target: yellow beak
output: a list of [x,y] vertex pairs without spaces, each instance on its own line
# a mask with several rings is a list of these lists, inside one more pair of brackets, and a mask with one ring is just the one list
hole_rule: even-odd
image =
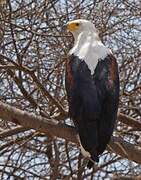
[[67,25],[67,29],[71,32],[76,31],[79,27],[75,24],[77,23],[71,22],[70,21]]

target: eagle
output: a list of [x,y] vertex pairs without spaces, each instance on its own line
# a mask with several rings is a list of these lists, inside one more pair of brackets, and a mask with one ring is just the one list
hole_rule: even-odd
[[93,23],[87,20],[83,19],[76,19],[78,20],[69,21],[67,24],[67,28],[72,34],[74,38],[74,44],[71,50],[69,51],[66,66],[65,85],[67,94],[69,109],[69,117],[73,120],[76,130],[78,131],[81,151],[82,155],[89,158],[89,161],[86,167],[90,168],[93,166],[93,162],[99,162],[99,157],[104,151],[111,138],[114,128],[116,122],[118,106],[119,96],[119,78],[118,67],[116,59],[113,55],[110,49],[105,46],[102,42],[99,37],[98,32]]

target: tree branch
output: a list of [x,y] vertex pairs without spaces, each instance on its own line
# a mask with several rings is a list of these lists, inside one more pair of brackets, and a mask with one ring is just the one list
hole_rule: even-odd
[[128,116],[122,113],[119,113],[118,116],[118,120],[123,123],[134,128],[139,131],[141,131],[141,123],[138,121],[134,120],[134,118]]
[[31,128],[26,128],[22,126],[18,126],[18,127],[11,129],[10,129],[3,131],[1,129],[0,136],[0,140],[9,136],[10,136],[26,131],[30,129]]
[[[79,143],[76,137],[77,133],[74,127],[68,126],[69,125],[59,124],[56,120],[52,119],[49,119],[38,116],[32,113],[29,113],[25,111],[20,110],[16,108],[6,104],[2,102],[0,102],[0,118],[2,118],[4,120],[12,122],[22,126],[26,128],[30,128],[45,133],[45,134],[58,137],[63,138],[76,144],[79,145]],[[136,146],[125,141],[120,138],[114,137],[112,137],[107,149],[117,154],[118,154],[124,158],[126,158],[135,162],[141,164],[141,150],[140,150],[135,147]]]

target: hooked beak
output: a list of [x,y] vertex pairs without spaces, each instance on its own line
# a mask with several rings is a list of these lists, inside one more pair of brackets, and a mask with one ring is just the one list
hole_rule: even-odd
[[68,22],[66,26],[67,30],[71,32],[73,32],[77,30],[78,28],[78,26],[76,26],[76,23],[72,21],[73,22]]

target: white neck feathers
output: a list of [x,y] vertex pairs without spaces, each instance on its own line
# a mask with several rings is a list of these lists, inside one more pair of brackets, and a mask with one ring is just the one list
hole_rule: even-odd
[[73,37],[75,38],[74,47],[70,50],[69,54],[71,55],[73,54],[86,63],[91,72],[91,74],[93,74],[95,69],[98,62],[98,60],[103,59],[110,53],[110,50],[106,47],[103,44],[100,40],[97,34],[98,33],[90,32],[81,32],[77,37]]

